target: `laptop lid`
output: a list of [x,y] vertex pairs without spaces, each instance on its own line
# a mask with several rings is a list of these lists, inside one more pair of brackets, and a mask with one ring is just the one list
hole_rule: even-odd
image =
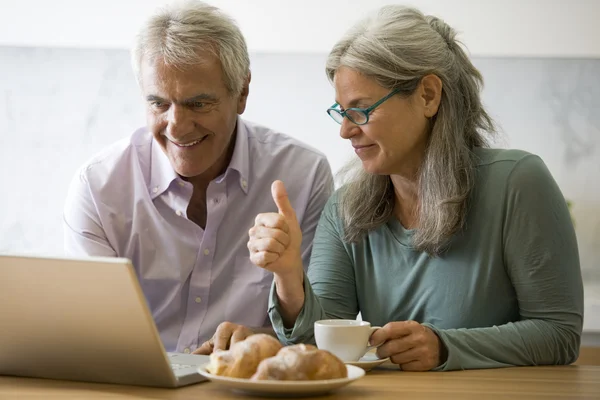
[[97,258],[75,259],[26,256],[0,255],[0,375],[7,375],[164,387],[174,387],[178,385],[130,261],[118,258]]

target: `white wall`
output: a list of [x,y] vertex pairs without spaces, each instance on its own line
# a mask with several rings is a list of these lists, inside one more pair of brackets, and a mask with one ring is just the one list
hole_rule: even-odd
[[[100,148],[127,135],[144,121],[141,105],[125,51],[85,50],[92,48],[127,48],[141,19],[163,0],[0,0],[0,185],[4,190],[0,200],[0,252],[61,253],[61,213],[67,185],[77,167]],[[464,33],[463,40],[475,56],[503,56],[497,59],[481,58],[475,61],[486,77],[485,102],[506,131],[507,145],[541,154],[567,197],[574,200],[582,267],[586,280],[586,330],[600,330],[600,113],[600,60],[555,60],[559,58],[600,57],[600,0],[502,0],[411,0],[411,4],[441,16]],[[247,117],[282,130],[325,151],[336,171],[353,152],[337,135],[338,129],[323,110],[332,103],[333,93],[322,71],[325,55],[337,37],[367,8],[372,9],[389,1],[374,0],[316,1],[237,0],[209,1],[223,8],[239,20],[253,54],[253,80]],[[513,59],[506,56],[553,57],[547,60]],[[83,50],[59,50],[41,47],[79,47]],[[2,45],[37,47],[33,49],[9,49]],[[40,167],[42,161],[52,167]]]
[[[440,16],[463,33],[462,37],[472,54],[489,56],[600,57],[600,0],[406,0],[401,2],[419,7],[425,12]],[[35,46],[57,46],[91,48],[128,48],[139,22],[158,5],[166,4],[164,0],[0,0],[0,45]],[[393,0],[351,0],[337,1],[315,0],[207,0],[227,11],[237,19],[248,40],[252,52],[327,52],[346,29],[366,12],[385,4],[399,2]]]
[[[68,184],[76,170],[85,160],[108,144],[127,136],[144,123],[143,105],[129,65],[127,52],[122,50],[0,48],[0,93],[0,186],[3,190],[0,200],[0,251],[62,254],[62,210]],[[502,126],[504,133],[503,145],[535,152],[543,158],[567,198],[573,201],[582,270],[585,278],[586,329],[600,330],[600,116],[600,60],[477,58],[475,64],[482,72],[486,81],[483,98],[492,115]],[[274,54],[252,53],[253,78],[248,108],[245,117],[285,132],[323,151],[336,172],[353,152],[348,143],[339,137],[339,127],[323,111],[333,102],[333,90],[322,72],[326,54]]]

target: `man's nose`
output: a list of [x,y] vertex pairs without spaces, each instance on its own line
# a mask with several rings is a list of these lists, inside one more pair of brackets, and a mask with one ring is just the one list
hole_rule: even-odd
[[167,122],[167,133],[171,138],[176,140],[184,138],[185,136],[193,131],[193,127],[194,125],[190,110],[188,110],[184,107],[176,105],[172,105],[168,111]]

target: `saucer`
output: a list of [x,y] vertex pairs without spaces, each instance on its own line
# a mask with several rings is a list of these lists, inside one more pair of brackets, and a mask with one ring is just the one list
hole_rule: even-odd
[[345,364],[354,366],[359,367],[366,371],[369,371],[377,366],[378,366],[389,360],[389,358],[379,359],[375,353],[368,352],[358,361],[345,362],[347,363]]
[[198,367],[198,372],[212,382],[236,393],[248,395],[270,397],[299,397],[323,395],[329,393],[349,384],[361,378],[365,375],[365,371],[355,366],[347,365],[348,376],[346,378],[325,380],[303,381],[272,381],[268,380],[260,381],[254,381],[247,379],[232,378],[213,375],[206,370],[208,364]]

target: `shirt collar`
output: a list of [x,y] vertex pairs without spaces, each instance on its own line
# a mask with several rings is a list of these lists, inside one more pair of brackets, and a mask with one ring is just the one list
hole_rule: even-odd
[[236,127],[236,142],[230,163],[224,175],[223,179],[227,178],[231,171],[237,171],[237,175],[238,182],[243,192],[247,194],[250,186],[249,173],[249,166],[250,160],[249,151],[248,134],[249,134],[247,125],[238,115]]
[[151,170],[150,183],[148,189],[150,196],[153,200],[167,190],[171,183],[179,177],[173,168],[166,154],[154,138],[152,138],[151,145],[151,164],[150,166]]
[[[247,194],[249,189],[250,183],[249,176],[250,162],[248,136],[248,128],[242,119],[238,115],[236,126],[236,140],[234,149],[230,163],[225,173],[221,176],[217,178],[217,182],[221,182],[226,179],[237,179],[238,183],[245,194]],[[174,170],[167,156],[154,138],[152,138],[151,151],[151,171],[150,184],[148,187],[149,194],[153,200],[167,190],[172,182],[180,177]],[[232,175],[231,171],[237,171],[238,176]]]

